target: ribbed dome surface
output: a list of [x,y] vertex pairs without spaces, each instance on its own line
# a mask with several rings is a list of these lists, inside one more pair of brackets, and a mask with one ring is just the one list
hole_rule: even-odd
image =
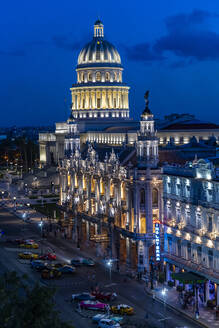
[[81,51],[78,57],[78,65],[90,64],[97,63],[112,63],[121,64],[121,59],[119,54],[115,47],[110,43],[102,38],[93,38],[93,40],[84,47]]

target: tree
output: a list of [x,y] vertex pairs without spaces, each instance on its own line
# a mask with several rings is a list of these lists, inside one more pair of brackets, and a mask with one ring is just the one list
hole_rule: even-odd
[[55,290],[42,286],[37,283],[32,287],[28,281],[28,277],[26,276],[19,277],[16,272],[9,272],[0,277],[0,327],[5,328],[73,328],[73,326],[60,320],[58,311],[55,308],[54,298]]

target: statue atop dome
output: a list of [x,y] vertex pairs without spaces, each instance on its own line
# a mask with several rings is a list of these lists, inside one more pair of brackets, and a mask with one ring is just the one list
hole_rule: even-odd
[[144,95],[145,103],[145,108],[142,114],[143,115],[152,115],[151,109],[150,111],[148,104],[149,106],[149,99],[148,101],[149,95],[149,90],[147,90]]

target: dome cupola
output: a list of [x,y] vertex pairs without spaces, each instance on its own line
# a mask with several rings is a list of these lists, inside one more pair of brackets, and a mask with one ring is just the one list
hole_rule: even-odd
[[87,44],[85,46],[80,52],[78,58],[78,63],[77,68],[88,66],[96,65],[101,66],[101,63],[105,65],[107,64],[115,66],[120,66],[121,68],[121,59],[119,54],[115,47],[109,42],[105,40],[104,39],[104,27],[103,23],[99,20],[97,20],[94,25],[94,33],[93,40]]

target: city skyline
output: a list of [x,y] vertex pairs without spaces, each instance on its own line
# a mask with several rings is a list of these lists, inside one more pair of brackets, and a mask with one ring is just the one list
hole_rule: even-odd
[[177,4],[170,0],[167,7],[160,0],[156,4],[147,4],[140,1],[137,8],[130,2],[119,1],[108,4],[94,2],[84,8],[82,4],[78,3],[74,4],[67,0],[63,6],[54,1],[52,11],[48,2],[42,9],[39,4],[32,4],[25,2],[11,12],[8,4],[4,4],[1,20],[3,29],[0,52],[2,67],[2,73],[0,81],[1,87],[2,126],[19,125],[35,125],[52,124],[57,121],[65,121],[70,114],[70,87],[76,80],[75,67],[77,63],[77,58],[81,48],[92,39],[94,22],[98,16],[104,23],[106,39],[113,43],[120,53],[124,70],[124,81],[131,86],[130,95],[130,116],[138,119],[144,105],[143,94],[147,88],[151,91],[150,106],[157,119],[171,113],[190,113],[205,121],[218,121],[217,73],[219,69],[218,61],[219,55],[218,6],[199,1],[195,1]]

